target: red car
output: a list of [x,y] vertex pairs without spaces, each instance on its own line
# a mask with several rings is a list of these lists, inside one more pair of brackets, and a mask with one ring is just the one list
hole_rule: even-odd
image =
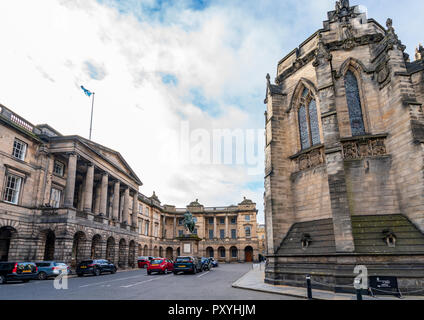
[[137,264],[138,262],[138,268],[147,268],[149,264],[149,260],[147,259],[138,259]]
[[161,258],[158,258],[151,260],[147,268],[147,272],[149,275],[153,272],[156,272],[166,274],[173,271],[174,270],[173,265],[173,261],[168,259]]

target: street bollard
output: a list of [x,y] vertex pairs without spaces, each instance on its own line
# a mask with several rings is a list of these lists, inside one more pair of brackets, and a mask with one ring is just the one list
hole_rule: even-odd
[[307,275],[306,278],[307,286],[307,290],[308,300],[312,300],[312,294],[311,279],[310,275]]
[[364,300],[362,298],[362,294],[361,289],[357,289],[356,292],[357,296],[357,300]]

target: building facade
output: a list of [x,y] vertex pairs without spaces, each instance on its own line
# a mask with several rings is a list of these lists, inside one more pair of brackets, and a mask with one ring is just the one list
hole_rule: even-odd
[[13,261],[57,260],[76,265],[80,260],[98,258],[111,260],[121,268],[136,267],[137,256],[146,255],[174,258],[181,253],[181,242],[177,237],[184,228],[180,221],[187,209],[197,218],[196,231],[200,239],[197,254],[201,256],[212,256],[223,262],[239,262],[256,260],[258,248],[256,230],[256,206],[252,201],[245,199],[239,205],[219,208],[205,208],[196,201],[183,209],[161,204],[155,193],[149,198],[139,192],[142,182],[118,152],[78,136],[64,136],[48,125],[34,125],[0,104],[0,261]]
[[336,1],[336,9],[328,13],[328,20],[324,21],[323,28],[317,31],[278,63],[275,85],[267,75],[266,118],[266,135],[265,210],[268,256],[265,281],[269,283],[305,286],[305,275],[309,274],[323,285],[317,285],[323,289],[339,291],[353,284],[355,265],[366,265],[370,276],[397,276],[401,292],[420,289],[424,286],[424,165],[424,116],[422,106],[424,102],[424,50],[420,45],[413,63],[404,51],[405,47],[396,35],[391,19],[383,26],[360,11],[358,6],[350,6],[349,1]]

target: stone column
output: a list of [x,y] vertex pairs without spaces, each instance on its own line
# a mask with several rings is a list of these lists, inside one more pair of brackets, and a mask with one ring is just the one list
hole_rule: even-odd
[[112,206],[113,214],[112,216],[114,220],[118,221],[119,217],[119,209],[120,191],[120,182],[118,181],[116,181],[114,187],[113,208]]
[[165,239],[166,223],[166,217],[167,216],[163,215],[162,224],[162,239]]
[[123,199],[123,203],[122,218],[122,222],[128,224],[126,225],[130,225],[129,212],[129,206],[130,198],[129,191],[129,187],[126,187],[124,192]]
[[175,240],[176,236],[176,216],[175,214],[173,221],[173,237]]
[[85,182],[84,189],[84,195],[83,197],[84,201],[84,205],[83,210],[86,212],[91,212],[92,210],[93,194],[94,171],[94,165],[90,163],[91,164],[88,164]]
[[215,215],[214,217],[214,238],[218,238],[217,233],[217,219]]
[[108,187],[108,174],[103,172],[101,184],[100,204],[100,214],[106,216],[107,211],[107,207]]
[[226,214],[225,219],[225,238],[229,238],[229,223],[228,218],[229,220],[228,214]]
[[138,226],[138,217],[137,219],[138,211],[138,191],[135,191],[133,198],[133,202],[132,217],[132,224],[136,229]]
[[77,155],[75,154],[71,154],[69,155],[66,185],[65,192],[64,202],[64,206],[69,208],[73,208],[74,197],[75,187],[76,172],[77,162]]
[[99,185],[98,184],[95,188],[95,200],[93,213],[97,215],[100,213],[100,202],[101,190],[101,186]]

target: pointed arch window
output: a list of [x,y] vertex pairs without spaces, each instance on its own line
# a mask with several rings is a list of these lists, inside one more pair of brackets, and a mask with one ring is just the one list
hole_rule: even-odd
[[300,137],[302,150],[307,149],[313,146],[320,144],[321,142],[316,102],[314,97],[310,90],[304,87],[300,100],[300,105],[298,109],[298,116]]
[[353,72],[349,70],[345,76],[345,82],[346,96],[349,114],[352,136],[365,135],[365,129],[362,111],[362,109],[359,88],[357,79]]

